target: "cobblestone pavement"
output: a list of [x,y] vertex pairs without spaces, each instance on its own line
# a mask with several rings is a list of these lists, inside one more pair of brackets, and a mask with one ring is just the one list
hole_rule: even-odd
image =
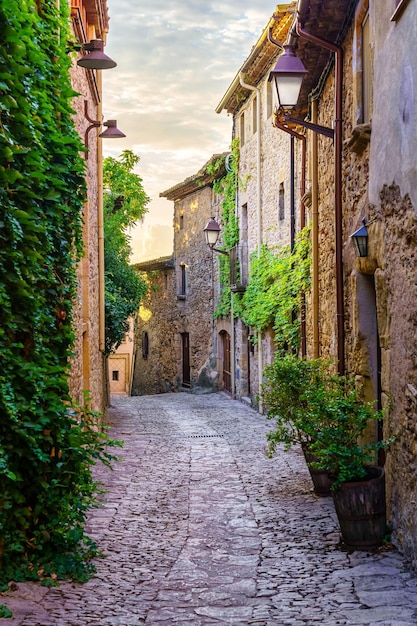
[[408,626],[417,625],[417,579],[408,574],[399,555],[393,549],[376,554],[340,551],[338,528],[331,498],[319,498],[314,495],[301,451],[294,449],[269,459],[264,455],[265,433],[271,427],[262,415],[220,393],[200,396],[182,393],[154,396],[114,399],[110,415],[113,437],[125,440],[124,461],[116,463],[113,472],[101,467],[97,475],[108,488],[103,507],[90,512],[89,531],[106,555],[97,561],[97,575],[84,585],[65,582],[52,590],[28,583],[0,598],[13,612],[12,619],[0,619],[0,624],[11,626],[130,626],[143,624],[157,626],[186,625],[327,626]]

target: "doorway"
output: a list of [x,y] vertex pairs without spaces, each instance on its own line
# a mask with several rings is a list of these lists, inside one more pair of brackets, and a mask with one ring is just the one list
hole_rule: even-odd
[[220,334],[222,348],[223,364],[223,385],[224,389],[230,393],[232,393],[231,376],[231,342],[229,333],[225,331],[221,331]]
[[190,368],[190,354],[189,333],[181,333],[182,341],[182,387],[191,387]]
[[[368,388],[368,399],[372,399],[375,403],[375,406],[379,411],[382,407],[382,392],[381,351],[380,341],[378,329],[377,310],[376,293],[374,275],[358,274],[357,279],[357,293],[359,334],[363,339],[366,344],[369,370]],[[378,441],[383,439],[382,421],[376,423]],[[384,464],[385,458],[384,451],[381,449],[378,460],[380,465]],[[366,391],[366,379],[365,381],[365,393]]]

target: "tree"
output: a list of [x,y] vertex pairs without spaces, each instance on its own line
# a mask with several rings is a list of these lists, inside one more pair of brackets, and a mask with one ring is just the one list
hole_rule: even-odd
[[103,180],[105,189],[104,200],[105,279],[106,340],[105,345],[106,354],[109,354],[119,346],[129,328],[129,319],[138,310],[140,301],[146,291],[146,284],[132,267],[129,262],[131,252],[129,230],[145,213],[150,199],[144,191],[141,177],[132,171],[139,162],[139,157],[129,150],[124,150],[118,160],[111,157],[104,158],[103,173]]

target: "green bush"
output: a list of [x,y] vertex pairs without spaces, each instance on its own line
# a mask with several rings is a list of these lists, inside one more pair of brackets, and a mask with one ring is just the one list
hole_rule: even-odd
[[333,486],[334,490],[344,482],[363,479],[367,476],[366,466],[375,463],[378,450],[386,448],[393,442],[395,438],[379,441],[365,439],[365,432],[372,421],[383,419],[383,412],[375,410],[372,402],[364,402],[354,381],[332,373],[332,363],[319,359],[300,359],[294,355],[281,356],[277,353],[274,363],[265,369],[266,380],[262,387],[261,396],[267,410],[267,418],[275,420],[275,428],[267,433],[268,455],[272,456],[277,450],[277,445],[282,443],[285,450],[298,443],[316,459],[311,467],[328,471],[334,481]]
[[310,360],[302,359],[290,354],[283,356],[277,353],[274,362],[264,369],[265,381],[261,389],[261,398],[267,410],[267,418],[275,421],[274,429],[267,433],[268,447],[268,455],[272,456],[275,452],[278,444],[284,444],[284,449],[288,450],[291,446],[299,444],[308,449],[315,440],[317,433],[322,426],[327,404],[329,382],[327,378],[329,363],[319,359]]

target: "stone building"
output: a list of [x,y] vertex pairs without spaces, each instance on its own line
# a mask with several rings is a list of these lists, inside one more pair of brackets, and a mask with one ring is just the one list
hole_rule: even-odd
[[77,270],[78,290],[78,300],[74,308],[75,330],[76,339],[71,366],[70,390],[72,397],[82,405],[84,402],[84,392],[88,393],[90,400],[90,407],[96,411],[103,411],[106,404],[106,390],[107,378],[104,354],[104,260],[102,186],[102,140],[99,136],[104,129],[102,125],[102,70],[85,68],[78,65],[77,61],[89,53],[82,47],[93,40],[105,41],[109,26],[107,0],[71,0],[71,16],[74,38],[81,48],[75,57],[71,71],[71,81],[74,89],[79,95],[75,97],[73,102],[75,126],[82,140],[88,149],[85,154],[87,193],[84,209],[84,225],[83,236],[85,253]]
[[[417,466],[415,430],[417,376],[416,369],[416,235],[417,231],[415,165],[417,142],[415,101],[413,87],[417,75],[416,48],[416,8],[413,3],[393,1],[381,4],[367,0],[336,2],[322,0],[313,7],[307,2],[299,2],[297,18],[291,37],[297,45],[297,53],[309,71],[297,106],[299,115],[303,108],[320,124],[334,129],[334,142],[308,131],[308,142],[316,144],[317,160],[311,163],[313,212],[317,207],[317,282],[312,296],[317,302],[317,310],[309,303],[308,354],[330,356],[337,360],[339,371],[354,376],[363,383],[367,398],[388,409],[383,432],[377,427],[374,437],[397,435],[397,441],[388,455],[386,466],[389,508],[394,530],[394,540],[416,568],[417,520],[413,503],[417,494],[416,478]],[[368,251],[365,257],[356,256],[349,236],[361,226],[363,219],[368,232]]]
[[[417,492],[417,450],[415,428],[417,401],[416,276],[417,218],[416,212],[417,192],[415,158],[417,151],[417,112],[414,93],[417,76],[416,46],[417,6],[410,0],[391,0],[381,3],[370,0],[298,0],[288,35],[275,40],[291,44],[307,70],[298,100],[290,115],[298,124],[279,112],[274,115],[275,132],[285,137],[294,132],[301,150],[305,141],[306,168],[301,168],[296,156],[296,172],[305,171],[305,180],[295,187],[305,204],[306,218],[312,229],[312,289],[306,304],[306,331],[305,354],[309,357],[332,357],[340,373],[345,373],[363,383],[366,398],[388,409],[384,425],[376,427],[375,438],[396,435],[397,439],[387,457],[386,466],[388,508],[393,527],[393,540],[413,566],[417,567],[417,517],[415,511]],[[246,136],[251,127],[241,120],[245,111],[253,124],[250,103],[259,93],[247,93],[245,105],[228,105],[226,94],[218,108],[230,108],[235,117],[235,133]],[[367,231],[368,250],[364,257],[356,256],[351,236],[364,224]],[[279,194],[278,168],[270,169],[263,149],[261,161],[266,176]],[[252,168],[253,185],[259,184],[259,170]],[[261,76],[246,79],[251,91]],[[247,168],[243,146],[241,169]],[[306,121],[316,125],[314,130],[305,126]],[[243,365],[235,361],[235,372]],[[278,156],[285,164],[285,155]],[[256,53],[256,46],[248,60]]]
[[213,181],[222,174],[222,168],[215,173],[210,168],[222,158],[224,163],[225,155],[214,155],[197,174],[159,194],[174,202],[174,237],[173,256],[135,264],[137,270],[145,273],[149,287],[147,295],[140,307],[136,329],[136,354],[132,393],[138,395],[188,389],[205,391],[217,389],[219,376],[216,357],[213,353],[215,341],[213,314],[214,298],[214,280],[216,269],[215,260],[212,253],[205,243],[203,229],[215,210],[216,197],[213,191]]
[[130,317],[129,324],[129,330],[125,335],[122,342],[113,353],[108,356],[109,389],[110,395],[131,395],[133,379],[133,373],[135,353],[135,342],[134,333],[135,319]]
[[[288,134],[280,133],[273,125],[273,97],[269,75],[279,55],[279,48],[270,41],[270,34],[274,40],[285,41],[294,16],[295,2],[275,7],[276,11],[230,85],[216,109],[218,113],[225,111],[233,116],[233,136],[239,139],[239,162],[238,177],[245,183],[240,185],[237,192],[236,209],[239,223],[240,251],[240,264],[244,271],[243,282],[247,284],[251,255],[258,253],[263,244],[272,249],[290,244],[300,226],[300,212],[294,203],[299,202],[299,192],[296,200],[294,189],[300,190],[301,180],[301,143],[296,141]],[[266,331],[257,341],[253,341],[253,330],[245,325],[242,320],[228,318],[217,322],[219,356],[225,353],[224,344],[231,344],[231,383],[229,391],[233,396],[255,404],[262,380],[264,366],[272,361],[274,353],[273,331]],[[221,222],[221,208],[216,215]]]

